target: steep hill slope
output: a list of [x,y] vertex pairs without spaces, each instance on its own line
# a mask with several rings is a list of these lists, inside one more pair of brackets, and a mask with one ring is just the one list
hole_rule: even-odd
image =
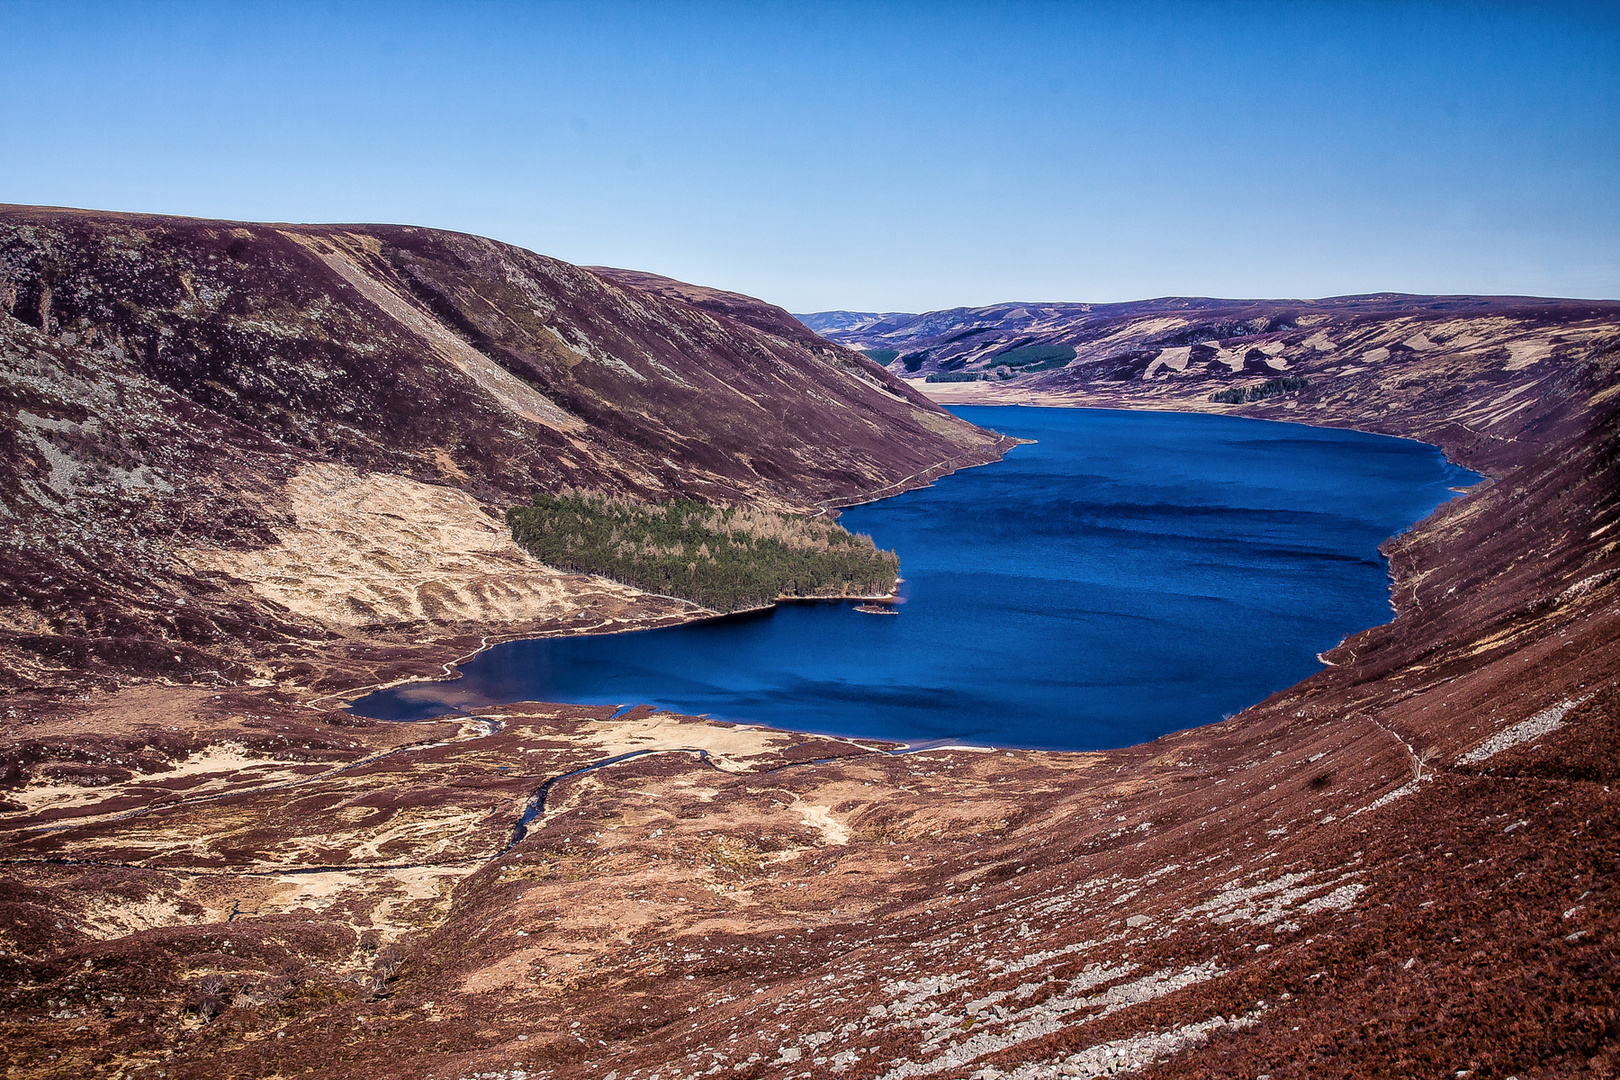
[[865,358],[816,338],[779,310],[729,293],[721,311],[663,289],[647,290],[488,239],[400,226],[278,226],[16,207],[0,208],[0,508],[9,536],[0,549],[0,680],[13,686],[73,681],[95,671],[183,678],[284,678],[322,641],[349,656],[355,635],[405,646],[423,637],[514,632],[565,622],[678,618],[691,608],[539,567],[503,538],[499,512],[535,492],[581,486],[652,499],[676,495],[804,509],[905,489],[953,468],[995,459],[1000,440],[950,416]]

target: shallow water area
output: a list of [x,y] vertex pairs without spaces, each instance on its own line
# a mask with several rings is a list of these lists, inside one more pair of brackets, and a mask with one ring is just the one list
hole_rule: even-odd
[[1445,460],[1436,447],[1382,436],[1225,416],[982,405],[951,410],[975,423],[1037,442],[1014,449],[1003,462],[946,476],[934,486],[845,511],[841,523],[900,553],[904,579],[898,618],[859,613],[846,603],[796,604],[684,626],[622,634],[520,641],[496,646],[463,665],[461,680],[404,685],[368,695],[352,706],[360,714],[390,720],[419,719],[457,709],[529,699],[600,704],[650,703],[666,710],[803,731],[884,739],[1075,750],[1124,746],[1222,718],[1318,670],[1317,653],[1391,617],[1386,569],[1377,546],[1480,477]]

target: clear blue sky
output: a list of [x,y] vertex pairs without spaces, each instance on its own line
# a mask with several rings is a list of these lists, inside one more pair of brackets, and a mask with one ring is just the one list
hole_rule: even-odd
[[1110,301],[1173,294],[1304,297],[1382,290],[1620,297],[1620,4],[1095,3],[107,4],[0,2],[0,200],[257,220],[406,222],[478,232],[576,262],[627,266],[755,294],[794,309],[919,310],[1013,299]]

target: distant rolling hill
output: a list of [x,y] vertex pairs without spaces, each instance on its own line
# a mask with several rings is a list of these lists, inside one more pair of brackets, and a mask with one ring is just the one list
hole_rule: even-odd
[[822,335],[865,353],[903,378],[921,382],[937,400],[959,403],[1035,402],[1177,409],[1228,410],[1305,422],[1347,425],[1426,439],[1488,467],[1530,423],[1546,428],[1548,405],[1595,382],[1594,358],[1610,354],[1620,340],[1620,302],[1519,297],[1425,296],[1386,293],[1312,300],[1233,300],[1174,297],[1115,304],[1009,303],[871,320],[841,311],[800,317],[807,325],[832,327]]
[[829,311],[809,314],[795,314],[795,318],[815,332],[829,338],[839,335],[857,334],[875,325],[916,318],[917,316],[907,313],[880,313],[841,311]]

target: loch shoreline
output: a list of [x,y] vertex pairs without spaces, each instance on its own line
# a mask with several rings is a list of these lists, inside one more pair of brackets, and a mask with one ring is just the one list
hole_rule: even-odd
[[[922,570],[922,584],[912,586],[903,630],[866,642],[869,635],[830,620],[783,614],[744,626],[711,619],[658,635],[599,642],[551,638],[502,648],[502,657],[479,660],[464,688],[447,691],[446,708],[513,700],[633,701],[656,703],[658,708],[812,733],[936,742],[940,737],[986,746],[1084,750],[1150,739],[1188,724],[1202,710],[1205,723],[1239,711],[1318,668],[1307,660],[1388,617],[1389,567],[1375,550],[1451,497],[1457,471],[1435,448],[1365,435],[1317,432],[1302,447],[1280,425],[1188,418],[1181,421],[1106,410],[1022,410],[997,420],[997,410],[978,410],[970,417],[982,425],[1042,435],[1038,458],[956,478],[947,489],[911,493],[909,503],[939,504],[933,511],[897,511],[892,503],[853,510],[861,522],[854,527],[905,553],[909,577]],[[1026,515],[1037,511],[1021,507],[1023,488],[1006,484],[1036,484],[1028,490],[1049,499],[1053,476],[1089,473],[1140,440],[1171,439],[1182,459],[1191,446],[1203,457],[1218,451],[1232,462],[1181,480],[1147,499],[1189,500],[1203,526],[1180,525],[1182,511],[1157,525],[1142,525],[1125,475],[1153,478],[1153,470],[1124,473],[1125,494],[1108,494],[1101,504],[1089,479],[1064,498],[1073,499],[1082,516],[1053,534]],[[1158,668],[1135,653],[1157,655],[1164,647],[1147,640],[1133,645],[1140,616],[1130,614],[1153,589],[1152,608],[1142,612],[1176,622],[1178,637],[1189,642],[1234,632],[1226,628],[1236,611],[1257,657],[1227,691],[1215,671],[1188,686],[1184,672],[1189,661],[1168,660],[1167,676],[1183,682],[1154,682]],[[1124,499],[1123,521],[1149,531],[1129,533],[1170,561],[1162,571],[1129,570],[1129,590],[1115,599],[1108,566],[1124,553],[1105,543],[1114,499]],[[426,716],[433,694],[425,688],[359,701],[356,711],[380,719]],[[1031,580],[1058,571],[1041,593],[1025,596],[1005,567],[995,570],[1001,586],[985,594],[961,583],[1003,563],[1031,567]],[[1320,524],[1288,507],[1310,508],[1318,474],[1336,487],[1336,514]],[[1238,608],[1211,608],[1198,598],[1231,574],[1248,595]],[[973,655],[988,641],[992,649],[1012,649],[1021,656],[1000,672],[974,667]],[[911,513],[950,515],[952,529],[891,533]],[[1011,515],[1020,525],[1015,535],[1001,535],[966,504],[998,503],[997,517]],[[1208,491],[1241,482],[1254,488],[1228,510],[1205,506]],[[915,638],[939,643],[940,655],[966,660],[973,677],[942,670],[933,646],[914,658]],[[1025,725],[998,730],[994,717],[1045,714],[1053,725],[1045,735]],[[1100,698],[1091,683],[1112,669],[1128,674],[1131,686]],[[868,598],[788,598],[763,610],[866,602]],[[1398,495],[1405,471],[1427,461],[1424,494]],[[1275,673],[1294,633],[1309,633],[1316,644]],[[1232,560],[1230,570],[1171,570],[1186,560]],[[1083,577],[1102,572],[1096,589],[1075,591],[1062,580],[1078,571]],[[1296,460],[1273,475],[1266,439]],[[1111,732],[1096,742],[1081,718],[1093,715]],[[1029,670],[1037,681],[1001,685],[1009,670]],[[1319,574],[1308,597],[1290,583],[1305,573]],[[1264,521],[1269,537],[1250,542],[1243,529]],[[889,657],[881,668],[859,659],[872,648]],[[940,579],[942,545],[951,548],[952,569]],[[1072,608],[1098,628],[1082,629],[1069,621]],[[1376,506],[1379,524],[1372,530],[1358,516]],[[522,673],[526,665],[547,675],[528,686]],[[1291,613],[1290,605],[1309,602],[1309,618]],[[1185,528],[1203,529],[1208,540],[1189,540]],[[714,688],[711,698],[695,690],[694,679]],[[631,676],[612,675],[615,655]],[[671,677],[661,688],[651,673],[664,670]],[[1033,618],[1046,628],[1038,634],[1024,625]],[[1331,610],[1330,637],[1319,628]],[[937,607],[946,595],[950,622]],[[1063,654],[1068,637],[1080,653]],[[1038,518],[1052,517],[1052,507],[1042,505]],[[1277,483],[1290,493],[1265,495]],[[1344,476],[1371,469],[1363,480]],[[996,619],[1017,620],[1003,630]]]

